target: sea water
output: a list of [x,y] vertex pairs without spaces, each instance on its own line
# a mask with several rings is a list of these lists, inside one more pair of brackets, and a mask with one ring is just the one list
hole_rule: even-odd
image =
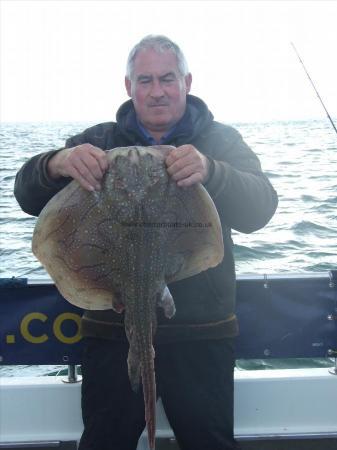
[[[233,231],[233,238],[237,273],[241,275],[248,274],[275,274],[323,272],[337,268],[337,136],[327,119],[310,121],[290,121],[259,123],[238,123],[232,124],[241,134],[246,142],[259,157],[262,167],[280,196],[278,210],[268,225],[259,231],[247,235]],[[1,254],[0,277],[10,277],[49,278],[44,270],[31,252],[31,239],[36,219],[22,212],[13,195],[13,189],[16,172],[29,158],[40,153],[62,147],[67,138],[83,130],[93,124],[87,123],[2,123],[0,132],[1,142],[0,165],[0,222]],[[20,367],[0,367],[0,375],[23,375],[55,373],[60,367]],[[267,368],[270,362],[258,361],[257,365]]]

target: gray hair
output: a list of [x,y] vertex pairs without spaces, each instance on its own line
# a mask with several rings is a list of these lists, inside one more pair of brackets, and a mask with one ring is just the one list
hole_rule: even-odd
[[152,49],[159,53],[162,53],[166,51],[170,51],[176,56],[177,60],[178,70],[183,77],[189,73],[187,62],[183,53],[177,44],[176,44],[164,35],[149,35],[144,37],[140,42],[136,44],[130,52],[127,60],[126,77],[131,80],[132,73],[134,69],[134,62],[137,55],[139,51],[147,49]]

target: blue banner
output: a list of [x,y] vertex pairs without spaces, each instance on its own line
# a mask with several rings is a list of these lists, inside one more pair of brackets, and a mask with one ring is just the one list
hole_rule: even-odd
[[1,363],[5,365],[18,364],[74,364],[79,362],[81,357],[81,337],[79,328],[82,310],[72,305],[61,296],[54,285],[21,285],[14,281],[13,285],[7,284],[0,286],[0,351]]
[[267,280],[239,280],[237,288],[237,303],[240,328],[240,335],[237,345],[238,354],[245,358],[313,358],[334,356],[337,349],[337,283],[331,282],[329,277],[300,278],[290,277],[283,277]]
[[[240,328],[240,335],[237,340],[237,358],[259,358],[324,357],[337,355],[337,285],[326,276],[309,278],[280,277],[268,279],[261,278],[247,279],[240,279],[237,284],[237,312]],[[39,284],[27,285],[26,280],[8,279],[0,282],[0,360],[3,365],[22,364],[79,364],[81,360],[81,337],[79,328],[82,310],[72,305],[61,296],[54,285]]]

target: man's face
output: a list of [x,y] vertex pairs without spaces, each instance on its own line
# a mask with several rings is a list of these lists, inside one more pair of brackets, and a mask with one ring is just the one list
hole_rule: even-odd
[[177,64],[176,56],[169,51],[159,53],[152,49],[146,49],[139,52],[136,57],[134,63],[134,69],[130,80],[126,78],[125,83],[128,95],[132,98],[133,102],[138,118],[145,128],[150,131],[158,133],[163,132],[163,134],[173,126],[184,115],[186,104],[186,95],[190,90],[192,78],[190,74],[184,77],[180,73]]

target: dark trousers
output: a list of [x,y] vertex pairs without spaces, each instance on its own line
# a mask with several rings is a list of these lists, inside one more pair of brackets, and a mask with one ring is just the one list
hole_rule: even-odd
[[[181,450],[231,450],[239,448],[233,439],[233,382],[234,356],[232,339],[192,341],[157,345],[155,358],[157,395],[161,397],[165,412]],[[143,397],[141,389],[135,394],[131,389],[127,373],[127,362],[128,344],[92,338],[86,338],[82,369],[82,410],[84,430],[80,443],[79,450],[136,450],[138,441],[145,426]]]

